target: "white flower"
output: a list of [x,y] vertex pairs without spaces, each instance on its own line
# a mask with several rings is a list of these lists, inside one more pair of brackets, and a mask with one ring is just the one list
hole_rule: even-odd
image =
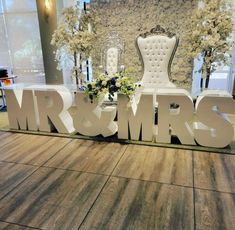
[[107,81],[103,80],[102,83],[102,84],[104,87],[107,83]]
[[[88,31],[88,24],[93,21],[94,13],[91,14],[82,12],[78,7],[69,7],[64,9],[62,13],[62,17],[59,23],[58,27],[54,32],[52,37],[51,44],[57,47],[56,56],[56,60],[58,61],[58,65],[61,69],[68,67],[71,71],[71,62],[73,65],[73,67],[78,68],[77,56],[80,54],[81,60],[87,59],[90,55],[93,45],[95,38],[95,33],[92,31]],[[75,73],[77,78],[77,70]],[[69,65],[66,64],[68,61]]]
[[192,60],[197,57],[200,52],[203,56],[205,66],[204,73],[209,70],[214,72],[215,68],[213,63],[222,61],[226,62],[227,58],[226,57],[232,46],[232,42],[227,39],[231,36],[232,30],[232,25],[231,8],[227,7],[227,0],[205,0],[203,8],[196,9],[192,14],[192,21],[191,26],[188,31],[184,36],[186,43],[186,49],[185,56]]

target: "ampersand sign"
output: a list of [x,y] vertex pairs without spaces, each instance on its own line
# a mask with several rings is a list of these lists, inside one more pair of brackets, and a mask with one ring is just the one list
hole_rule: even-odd
[[95,102],[91,103],[87,96],[82,92],[78,92],[75,96],[75,101],[77,108],[77,117],[74,121],[74,126],[77,132],[78,132],[83,135],[92,136],[96,136],[101,134],[101,135],[105,137],[113,135],[117,132],[118,128],[117,124],[114,121],[116,114],[116,108],[111,106],[108,106],[104,108],[101,108],[102,101],[98,102],[94,101]]

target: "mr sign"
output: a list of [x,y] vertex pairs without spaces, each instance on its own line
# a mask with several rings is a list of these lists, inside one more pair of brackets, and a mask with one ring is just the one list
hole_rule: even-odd
[[[229,119],[228,114],[235,114],[235,104],[232,98],[228,93],[220,91],[204,91],[197,99],[195,106],[191,97],[188,92],[182,89],[160,89],[155,92],[142,92],[139,96],[138,103],[134,100],[130,106],[128,97],[122,95],[118,95],[118,99],[117,106],[103,106],[101,102],[95,102],[91,103],[87,97],[83,92],[77,92],[74,97],[65,86],[35,86],[18,89],[11,88],[5,89],[8,111],[9,124],[11,129],[15,129],[50,132],[55,129],[60,133],[72,133],[77,132],[84,135],[91,136],[103,135],[105,137],[113,135],[118,131],[118,138],[123,139],[150,141],[165,143],[170,143],[172,134],[177,136],[182,144],[191,145],[199,144],[203,146],[222,148],[228,145],[232,141],[234,133],[233,127]],[[74,102],[76,109],[76,114],[72,117],[68,111]],[[157,110],[158,120],[156,124],[155,117],[155,112]],[[115,119],[117,113],[117,121]]]

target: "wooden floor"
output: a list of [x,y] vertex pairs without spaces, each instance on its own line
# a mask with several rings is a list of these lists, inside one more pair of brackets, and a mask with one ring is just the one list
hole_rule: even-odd
[[125,145],[114,143],[97,142],[89,140],[84,140],[24,134],[17,134],[0,132],[0,229],[18,230],[43,229],[53,230],[92,229],[106,230],[127,229],[139,230],[148,229],[199,229],[204,230],[208,229],[229,230],[235,229],[235,156],[215,153],[198,152],[194,151],[135,145]]

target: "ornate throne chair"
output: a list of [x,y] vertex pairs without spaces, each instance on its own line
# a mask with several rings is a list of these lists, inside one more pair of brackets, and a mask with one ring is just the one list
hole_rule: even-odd
[[106,56],[107,54],[106,59],[106,72],[109,74],[114,74],[118,72],[118,66],[119,62],[118,64],[119,58],[119,52],[118,48],[114,47],[110,47],[107,51]]
[[108,74],[114,74],[120,71],[122,66],[121,64],[122,60],[122,56],[124,49],[124,45],[123,41],[117,32],[113,31],[108,34],[106,39],[105,40],[103,49],[101,53],[102,57],[101,58],[101,67],[105,73],[106,72]]
[[142,61],[142,64],[144,68],[144,71],[142,79],[139,83],[144,88],[152,88],[173,87],[177,87],[169,80],[171,64],[178,45],[178,40],[175,34],[168,32],[160,26],[158,25],[149,32],[140,35],[137,39],[137,46],[138,46]]
[[[101,67],[106,74],[111,75],[119,72],[122,71],[124,66],[120,63],[122,63],[122,55],[124,51],[124,44],[123,40],[116,31],[111,31],[106,37],[103,49],[101,53],[102,54],[101,61],[102,62]],[[108,95],[107,93],[104,100],[107,104],[109,102]],[[117,100],[117,95],[115,92],[113,100],[116,102]]]

